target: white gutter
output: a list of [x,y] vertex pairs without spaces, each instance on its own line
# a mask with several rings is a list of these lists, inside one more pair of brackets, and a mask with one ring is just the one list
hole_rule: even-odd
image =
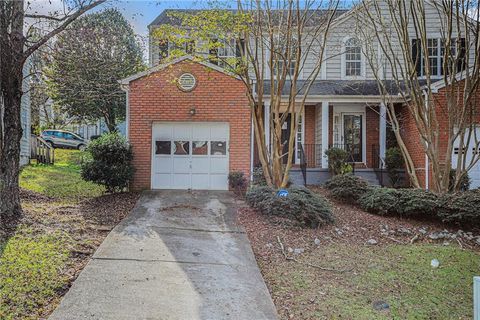
[[121,89],[126,93],[126,130],[125,135],[126,133],[127,140],[129,140],[130,116],[129,94],[129,86],[127,85],[121,85]]

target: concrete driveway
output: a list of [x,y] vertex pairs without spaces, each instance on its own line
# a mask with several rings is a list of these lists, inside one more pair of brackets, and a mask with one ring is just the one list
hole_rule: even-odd
[[276,311],[257,265],[247,237],[243,231],[235,222],[236,203],[229,192],[215,192],[159,191],[144,193],[130,215],[110,233],[49,319],[53,320],[102,319],[277,319]]

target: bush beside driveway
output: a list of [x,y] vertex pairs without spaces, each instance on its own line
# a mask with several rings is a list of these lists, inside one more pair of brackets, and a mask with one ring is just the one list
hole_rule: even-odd
[[35,319],[47,317],[54,309],[91,256],[111,229],[128,214],[138,198],[137,193],[104,194],[104,188],[82,180],[80,174],[81,152],[74,150],[64,150],[56,149],[56,164],[52,166],[34,164],[23,168],[20,181],[22,205],[24,209],[24,215],[15,233],[8,238],[0,241],[0,315],[0,319]]

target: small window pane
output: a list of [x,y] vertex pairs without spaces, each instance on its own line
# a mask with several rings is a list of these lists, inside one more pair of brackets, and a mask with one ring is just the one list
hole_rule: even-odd
[[160,155],[170,155],[171,153],[171,142],[169,141],[156,141],[156,150],[155,154]]
[[193,141],[192,152],[193,155],[207,155],[208,153],[208,142],[206,141]]
[[189,155],[190,147],[189,141],[175,141],[174,144],[174,154],[177,155]]
[[211,144],[211,155],[226,155],[226,141],[212,141]]

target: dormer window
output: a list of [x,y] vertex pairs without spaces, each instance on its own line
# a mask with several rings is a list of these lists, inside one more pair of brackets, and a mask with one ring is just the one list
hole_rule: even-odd
[[362,60],[361,45],[357,38],[349,38],[345,43],[345,50],[344,54],[345,56],[344,63],[344,67],[345,73],[343,74],[347,77],[355,77],[362,76]]

